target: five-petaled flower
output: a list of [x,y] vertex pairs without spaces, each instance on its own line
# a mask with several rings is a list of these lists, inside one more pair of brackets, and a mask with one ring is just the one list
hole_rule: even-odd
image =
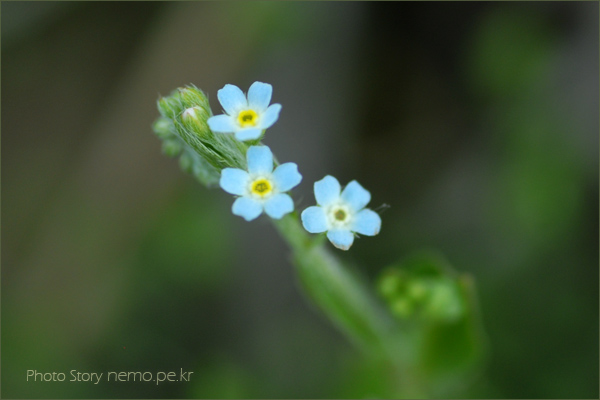
[[262,135],[264,130],[270,127],[277,121],[281,108],[281,104],[273,104],[269,106],[272,94],[272,85],[260,82],[255,82],[250,86],[247,97],[246,97],[240,88],[234,85],[228,84],[218,91],[217,96],[226,114],[217,115],[208,119],[208,125],[212,131],[222,133],[234,133],[236,138],[241,141],[245,141],[258,139]]
[[377,213],[369,209],[363,208],[370,202],[371,194],[353,179],[341,192],[341,186],[337,179],[329,175],[314,183],[314,192],[318,206],[310,206],[302,212],[301,217],[304,228],[311,233],[318,233],[327,232],[327,237],[335,247],[344,250],[348,250],[354,242],[354,232],[369,236],[373,236],[379,233],[381,225],[381,218]]
[[273,172],[273,158],[271,150],[266,146],[251,146],[246,153],[248,171],[235,168],[226,168],[221,171],[220,186],[227,192],[239,196],[233,204],[232,209],[233,214],[240,216],[249,221],[258,217],[263,211],[272,218],[279,219],[294,210],[294,205],[290,195],[283,193],[288,191],[299,184],[302,178],[295,163],[280,164]]

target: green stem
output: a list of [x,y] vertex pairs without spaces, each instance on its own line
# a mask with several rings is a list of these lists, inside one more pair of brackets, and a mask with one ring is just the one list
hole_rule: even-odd
[[394,370],[395,397],[408,398],[423,398],[427,397],[425,388],[415,369],[415,352],[414,339],[407,328],[399,323],[378,300],[363,278],[333,255],[326,246],[324,235],[310,235],[303,228],[296,213],[291,213],[279,220],[272,220],[281,235],[288,243],[292,251],[294,264],[301,282],[308,295],[333,323],[359,347],[369,355],[388,363]]
[[302,227],[297,214],[292,213],[279,220],[273,220],[275,226],[291,248],[295,266],[302,284],[311,298],[339,328],[345,333],[360,347],[372,354],[395,358],[390,352],[396,353],[399,349],[393,349],[391,343],[400,341],[396,322],[374,295],[361,277],[346,266],[325,247],[323,235],[309,235]]

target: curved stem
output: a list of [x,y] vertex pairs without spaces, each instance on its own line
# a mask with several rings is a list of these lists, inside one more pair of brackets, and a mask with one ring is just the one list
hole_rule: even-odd
[[384,306],[378,300],[362,278],[337,258],[326,248],[322,235],[311,236],[302,228],[297,213],[287,215],[280,220],[273,220],[275,226],[292,250],[294,264],[304,288],[312,299],[325,313],[353,342],[370,353],[397,360],[399,350],[401,358],[408,355],[406,349],[398,349],[391,343],[404,342],[396,322]]

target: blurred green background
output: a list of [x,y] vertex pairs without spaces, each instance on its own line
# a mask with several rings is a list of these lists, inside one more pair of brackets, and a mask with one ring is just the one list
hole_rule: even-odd
[[[471,274],[477,283],[491,356],[475,381],[450,396],[508,398],[598,398],[598,161],[599,59],[597,2],[507,3],[341,3],[249,2],[153,3],[2,2],[2,397],[7,398],[280,398],[378,397],[385,393],[386,373],[368,363],[300,292],[285,245],[265,219],[247,223],[229,212],[233,198],[220,190],[207,190],[179,170],[177,163],[160,154],[160,142],[151,132],[158,96],[191,82],[209,93],[215,115],[221,112],[215,92],[228,82],[247,89],[256,79],[274,85],[273,101],[284,105],[280,118],[265,139],[280,160],[296,162],[305,178],[297,191],[301,209],[313,204],[312,183],[330,173],[345,182],[355,178],[372,192],[372,208],[388,203],[379,237],[360,239],[344,258],[355,260],[373,280],[383,268],[416,249],[431,248],[441,251],[457,270]],[[38,372],[193,371],[190,382],[153,383],[26,382],[26,372],[35,368]]]

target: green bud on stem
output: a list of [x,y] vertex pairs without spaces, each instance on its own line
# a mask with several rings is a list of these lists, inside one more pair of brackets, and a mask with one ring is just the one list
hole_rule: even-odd
[[192,85],[173,91],[169,96],[161,97],[156,104],[161,115],[155,122],[153,128],[158,137],[163,141],[163,152],[170,156],[176,156],[182,153],[180,164],[184,170],[193,174],[205,185],[211,185],[218,182],[221,169],[229,167],[245,169],[247,144],[237,141],[231,134],[214,133],[209,129],[208,120],[212,115],[207,96],[200,90]]

